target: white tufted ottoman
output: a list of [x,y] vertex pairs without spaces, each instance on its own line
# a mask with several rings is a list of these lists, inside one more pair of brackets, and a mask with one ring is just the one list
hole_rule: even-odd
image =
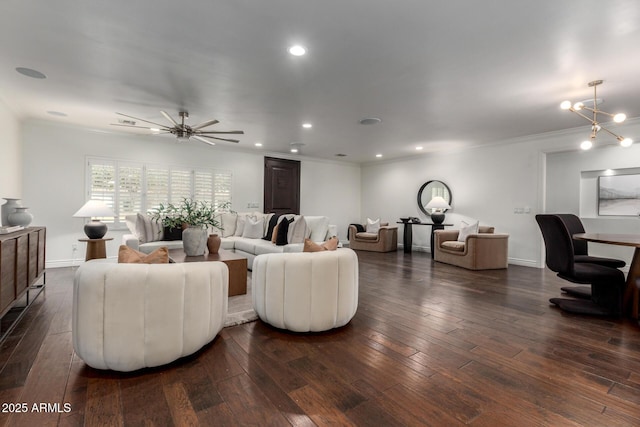
[[252,276],[252,284],[253,306],[261,320],[278,328],[299,332],[322,331],[346,325],[355,315],[358,304],[358,260],[355,252],[347,248],[341,248],[334,251],[328,251],[305,253],[286,253],[259,255],[255,258]]
[[213,339],[223,327],[227,312],[228,280],[228,268],[223,262],[198,262],[179,264],[121,264],[100,260],[93,260],[84,264],[77,270],[74,281],[72,332],[74,349],[80,358],[93,368],[129,371],[166,364],[195,352]]

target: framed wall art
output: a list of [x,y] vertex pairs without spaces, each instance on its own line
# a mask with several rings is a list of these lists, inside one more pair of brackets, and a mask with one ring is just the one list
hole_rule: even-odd
[[598,176],[598,215],[603,216],[636,216],[640,215],[640,174],[631,174],[627,175]]

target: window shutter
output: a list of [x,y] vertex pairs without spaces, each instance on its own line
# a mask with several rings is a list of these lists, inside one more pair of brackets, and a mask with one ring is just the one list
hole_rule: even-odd
[[166,205],[169,200],[169,169],[153,167],[146,167],[146,209],[147,211],[155,209],[161,204]]
[[117,214],[121,222],[125,222],[125,216],[135,214],[142,211],[142,180],[143,170],[142,166],[119,165],[118,170],[118,205]]
[[232,176],[231,172],[225,171],[214,171],[213,204],[216,208],[226,203],[231,203],[232,199],[231,195],[232,193]]
[[192,171],[186,170],[175,169],[170,171],[170,202],[175,204],[181,202],[185,198],[192,198],[192,184],[191,180],[192,176]]
[[[115,164],[112,162],[99,163],[89,162],[89,166],[88,169],[90,177],[90,189],[88,193],[89,200],[98,200],[103,202],[115,211],[116,188],[115,184],[116,180],[115,176],[116,172]],[[102,218],[101,220],[108,222],[113,222],[113,218]]]
[[194,178],[194,199],[200,201],[213,202],[213,173],[205,171],[195,171]]

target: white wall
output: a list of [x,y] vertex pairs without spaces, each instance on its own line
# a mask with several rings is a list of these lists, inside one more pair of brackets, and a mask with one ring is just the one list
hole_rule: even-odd
[[[239,211],[256,210],[247,208],[247,204],[257,202],[262,210],[263,196],[263,160],[265,153],[241,152],[227,150],[223,147],[212,148],[201,144],[177,144],[174,139],[155,136],[141,136],[101,132],[40,121],[28,121],[23,124],[22,134],[24,156],[23,179],[23,204],[29,207],[35,218],[33,224],[47,226],[47,265],[51,267],[75,264],[84,259],[85,243],[79,243],[77,252],[72,252],[72,244],[84,236],[82,219],[72,217],[73,213],[85,202],[85,169],[87,156],[107,157],[142,162],[230,170],[233,174],[233,209]],[[358,196],[360,192],[359,166],[345,163],[301,159],[301,213],[311,215],[327,215],[338,228],[341,238],[345,239],[347,226],[351,219],[359,216]],[[115,256],[125,230],[110,230],[107,236],[115,239],[107,244],[107,256]]]
[[[452,228],[458,228],[461,220],[479,219],[481,224],[496,226],[496,232],[510,233],[509,262],[525,265],[538,266],[540,246],[537,227],[533,217],[539,203],[538,196],[541,179],[541,156],[538,150],[527,143],[512,144],[473,149],[462,152],[424,155],[410,160],[365,165],[362,169],[362,211],[365,216],[396,222],[400,217],[416,216],[425,221],[429,219],[418,209],[417,194],[422,184],[430,180],[440,180],[448,185],[452,194],[452,208],[446,215],[445,223],[455,224]],[[427,226],[413,226],[413,247],[418,250],[430,250],[429,243],[431,228]],[[514,207],[530,207],[531,214],[514,214]],[[402,241],[403,226],[399,224],[399,241]]]
[[14,198],[18,198],[22,197],[22,153],[20,141],[20,130],[19,121],[4,102],[0,99],[0,129],[2,129],[0,147],[0,197]]

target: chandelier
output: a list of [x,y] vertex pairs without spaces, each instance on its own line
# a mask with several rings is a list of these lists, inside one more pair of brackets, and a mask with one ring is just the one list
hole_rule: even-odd
[[[625,121],[626,117],[624,113],[611,114],[598,109],[598,100],[596,96],[596,90],[597,86],[603,83],[603,80],[596,80],[587,84],[594,89],[593,106],[591,107],[584,104],[591,101],[576,102],[574,105],[569,101],[563,101],[560,106],[562,110],[568,110],[575,113],[591,122],[591,129],[590,140],[583,141],[580,146],[584,150],[588,150],[592,147],[598,132],[605,131],[617,139],[622,147],[628,147],[633,144],[633,140],[629,138],[625,138],[604,127],[597,119],[597,114],[605,115],[611,117],[615,123],[621,123]],[[583,109],[592,113],[592,117],[587,116],[581,112]]]

